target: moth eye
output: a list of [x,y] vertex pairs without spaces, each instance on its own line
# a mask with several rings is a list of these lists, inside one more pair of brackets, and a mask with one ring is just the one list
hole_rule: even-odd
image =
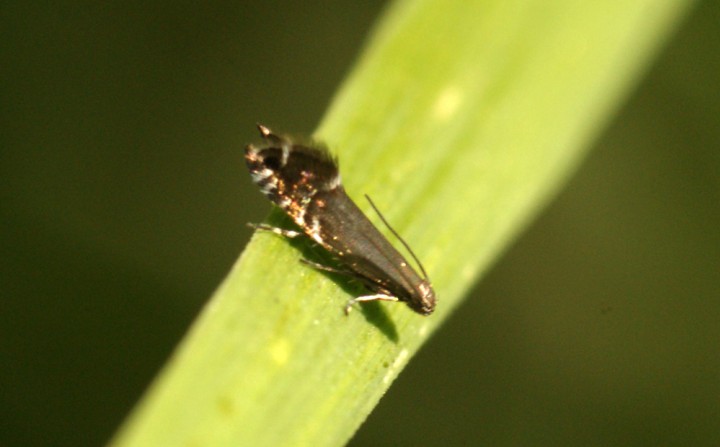
[[265,166],[266,167],[272,170],[278,170],[280,167],[280,160],[278,157],[274,156],[268,156],[264,158],[263,162]]

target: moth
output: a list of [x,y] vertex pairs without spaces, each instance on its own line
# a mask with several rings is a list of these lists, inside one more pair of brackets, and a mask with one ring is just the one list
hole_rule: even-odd
[[319,270],[346,275],[360,281],[371,293],[350,299],[344,309],[347,315],[355,303],[378,300],[404,302],[414,311],[423,315],[430,315],[435,308],[436,296],[425,270],[409,246],[388,223],[368,196],[365,196],[384,223],[410,253],[420,269],[421,276],[377,229],[346,193],[342,184],[337,161],[324,146],[298,144],[285,137],[275,134],[266,126],[258,124],[258,129],[265,142],[262,146],[248,145],[245,149],[245,158],[252,180],[268,198],[291,218],[301,231],[282,229],[263,224],[251,225],[258,229],[270,231],[289,238],[305,235],[333,255],[338,262],[338,268],[303,260],[301,261]]

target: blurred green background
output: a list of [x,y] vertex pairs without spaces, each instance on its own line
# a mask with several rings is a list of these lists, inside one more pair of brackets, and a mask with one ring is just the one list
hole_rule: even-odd
[[[250,234],[244,222],[261,220],[271,207],[251,183],[240,156],[244,144],[255,139],[255,121],[293,132],[312,132],[343,76],[349,71],[383,5],[382,1],[309,3],[284,2],[215,2],[201,3],[18,2],[0,7],[1,94],[0,175],[0,263],[1,445],[95,446],[105,442],[135,403],[244,246]],[[350,445],[720,445],[720,30],[720,3],[704,2],[687,18],[564,191],[502,258],[459,310],[410,364]]]

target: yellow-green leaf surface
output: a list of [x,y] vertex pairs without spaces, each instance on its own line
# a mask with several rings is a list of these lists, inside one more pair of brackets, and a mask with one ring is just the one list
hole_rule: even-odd
[[[435,314],[424,318],[400,303],[368,303],[346,317],[341,310],[347,299],[363,292],[343,278],[329,277],[297,262],[301,256],[318,257],[307,241],[289,241],[271,233],[257,233],[162,372],[113,442],[114,446],[340,446],[348,440],[421,345],[459,303],[474,282],[565,179],[691,3],[683,0],[609,0],[584,2],[575,0],[477,1],[407,0],[392,4],[377,27],[359,61],[340,90],[315,135],[338,155],[344,184],[350,196],[367,212],[370,208],[361,196],[368,193],[398,231],[412,246],[430,274],[439,299]],[[289,225],[277,210],[269,220],[272,224]]]

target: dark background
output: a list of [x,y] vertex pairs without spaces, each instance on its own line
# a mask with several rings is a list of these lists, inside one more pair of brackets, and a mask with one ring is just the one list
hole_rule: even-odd
[[[18,2],[0,7],[1,104],[0,167],[0,355],[0,445],[98,446],[107,440],[142,393],[250,237],[243,223],[262,219],[270,206],[251,184],[241,160],[242,146],[255,138],[256,120],[292,132],[311,132],[357,54],[383,3],[379,2],[205,2],[106,3]],[[469,298],[408,367],[354,439],[351,445],[719,445],[720,441],[720,99],[720,6],[708,1],[697,8],[667,45],[650,72],[604,133],[586,162],[560,195],[478,285]]]

